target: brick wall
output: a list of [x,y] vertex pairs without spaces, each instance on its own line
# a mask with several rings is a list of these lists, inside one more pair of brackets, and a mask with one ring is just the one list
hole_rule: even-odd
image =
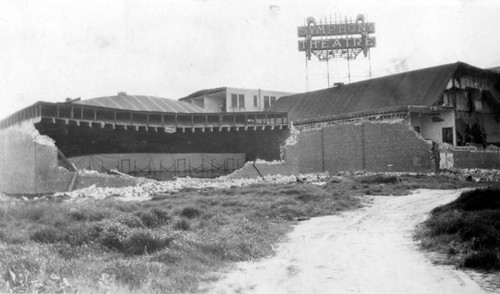
[[20,193],[35,191],[35,171],[33,167],[35,166],[35,144],[31,134],[34,129],[33,125],[18,125],[9,127],[0,131],[0,192],[11,193]]
[[[73,174],[66,169],[58,166],[58,153],[57,148],[49,138],[44,136],[40,136],[38,132],[34,127],[32,122],[26,122],[22,124],[13,126],[0,130],[0,192],[11,194],[44,194],[67,191],[72,180]],[[101,186],[119,187],[124,186],[135,185],[141,180],[139,179],[115,176],[107,176],[87,174],[88,175],[80,175],[75,183],[75,189],[87,187],[92,185]]]
[[[299,140],[292,150],[287,149],[286,163],[297,167],[297,172],[303,173],[327,171],[365,170],[376,171],[413,172],[429,172],[434,170],[432,158],[431,146],[426,142],[404,122],[368,122],[357,124],[349,124],[325,127],[319,130],[304,131],[299,136]],[[290,155],[297,158],[292,159]]]
[[500,152],[476,151],[461,151],[453,150],[453,168],[471,168],[494,169],[500,169]]

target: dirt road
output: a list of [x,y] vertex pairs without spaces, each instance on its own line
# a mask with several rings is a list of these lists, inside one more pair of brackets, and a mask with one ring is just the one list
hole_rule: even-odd
[[418,249],[412,236],[415,226],[426,218],[426,214],[433,208],[454,200],[461,192],[455,191],[418,190],[414,195],[395,197],[372,197],[368,199],[373,203],[361,210],[344,213],[340,215],[315,218],[299,224],[289,235],[289,239],[278,247],[276,256],[257,262],[247,262],[238,264],[236,269],[208,288],[208,293],[357,293],[487,293],[465,273],[448,266],[433,265]]

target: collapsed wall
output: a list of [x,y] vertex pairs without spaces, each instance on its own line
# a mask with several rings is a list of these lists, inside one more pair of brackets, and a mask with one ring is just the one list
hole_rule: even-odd
[[[264,176],[274,171],[281,174],[289,174],[364,170],[379,172],[432,172],[436,169],[432,148],[432,143],[426,141],[403,120],[393,120],[395,121],[365,122],[325,126],[315,129],[305,130],[293,135],[295,136],[285,148],[281,155],[284,160],[281,164],[274,164],[257,163],[256,167]],[[247,164],[244,168],[234,173],[231,177],[258,176],[258,172],[252,164]]]
[[15,125],[0,130],[0,192],[8,194],[45,194],[57,192],[67,191],[71,185],[73,179],[76,179],[73,186],[76,189],[87,187],[93,185],[101,186],[126,185],[136,185],[137,179],[92,174],[80,175],[76,178],[74,173],[58,165],[58,149],[53,140],[47,136],[41,135],[34,126],[35,121],[31,120]]
[[403,120],[395,120],[393,121],[371,122],[364,122],[353,124],[346,124],[327,126],[314,130],[304,131],[300,134],[298,143],[287,151],[287,158],[293,157],[296,161],[297,169],[300,173],[328,171],[343,171],[364,170],[386,172],[434,172],[434,162],[431,143],[427,142]]
[[72,177],[71,173],[62,167],[58,167],[57,156],[58,152],[53,140],[46,136],[40,135],[34,126],[34,121],[26,121],[20,124],[11,126],[0,130],[0,160],[1,164],[0,175],[0,191],[6,193],[46,193],[52,191],[58,191],[67,189]]
[[462,169],[500,169],[500,148],[491,146],[489,148],[473,147],[455,147],[445,144],[440,144],[440,169],[447,169],[455,168]]

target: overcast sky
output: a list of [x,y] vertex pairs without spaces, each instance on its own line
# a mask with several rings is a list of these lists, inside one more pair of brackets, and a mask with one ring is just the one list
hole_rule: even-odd
[[[371,65],[372,77],[459,61],[485,68],[500,66],[500,1],[488,0],[403,1],[399,0],[248,0],[213,0],[111,1],[89,0],[82,1],[52,0],[46,1],[0,0],[0,119],[37,101],[62,102],[67,97],[79,97],[85,99],[116,94],[120,91],[137,94],[177,99],[201,89],[225,86],[299,92],[306,91],[306,70],[304,53],[297,50],[297,26],[302,25],[307,16],[319,18],[340,15],[354,18],[361,12],[376,26],[377,47],[371,50]],[[314,59],[309,62],[309,90],[327,88],[327,65]],[[351,62],[352,81],[369,78],[370,61],[362,56]],[[347,82],[347,63],[341,59],[329,63],[330,82]]]

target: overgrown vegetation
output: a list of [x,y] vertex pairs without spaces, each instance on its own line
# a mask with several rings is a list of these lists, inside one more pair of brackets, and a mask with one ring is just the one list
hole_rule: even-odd
[[[199,283],[214,278],[207,274],[230,262],[250,260],[272,255],[272,245],[279,241],[296,221],[322,215],[327,215],[361,206],[361,195],[403,195],[416,188],[458,188],[469,184],[453,180],[424,176],[398,176],[378,175],[369,176],[332,177],[322,186],[300,182],[288,184],[263,184],[225,189],[186,190],[175,193],[163,192],[150,201],[140,202],[123,202],[112,198],[104,200],[83,200],[76,202],[49,200],[3,202],[0,207],[0,275],[0,292],[11,290],[28,292],[57,293],[78,291],[96,293],[133,292],[170,293],[195,292]],[[486,258],[478,255],[474,261]]]
[[421,241],[422,247],[434,250],[447,254],[451,263],[461,267],[489,270],[500,270],[500,188],[474,189],[463,193],[456,200],[446,205],[435,208],[431,213],[430,217],[423,225],[417,236]]
[[250,260],[272,254],[272,247],[290,228],[291,222],[301,217],[309,217],[329,214],[359,206],[360,200],[349,195],[336,195],[316,185],[306,184],[272,185],[264,184],[240,188],[197,191],[188,190],[177,193],[163,193],[151,201],[139,202],[122,202],[114,199],[100,200],[85,200],[77,202],[43,201],[15,201],[1,204],[0,213],[0,274],[6,277],[0,285],[0,292],[7,292],[7,288],[28,292],[50,292],[79,290],[85,292],[101,292],[132,291],[170,293],[193,292],[205,274],[229,262]]

